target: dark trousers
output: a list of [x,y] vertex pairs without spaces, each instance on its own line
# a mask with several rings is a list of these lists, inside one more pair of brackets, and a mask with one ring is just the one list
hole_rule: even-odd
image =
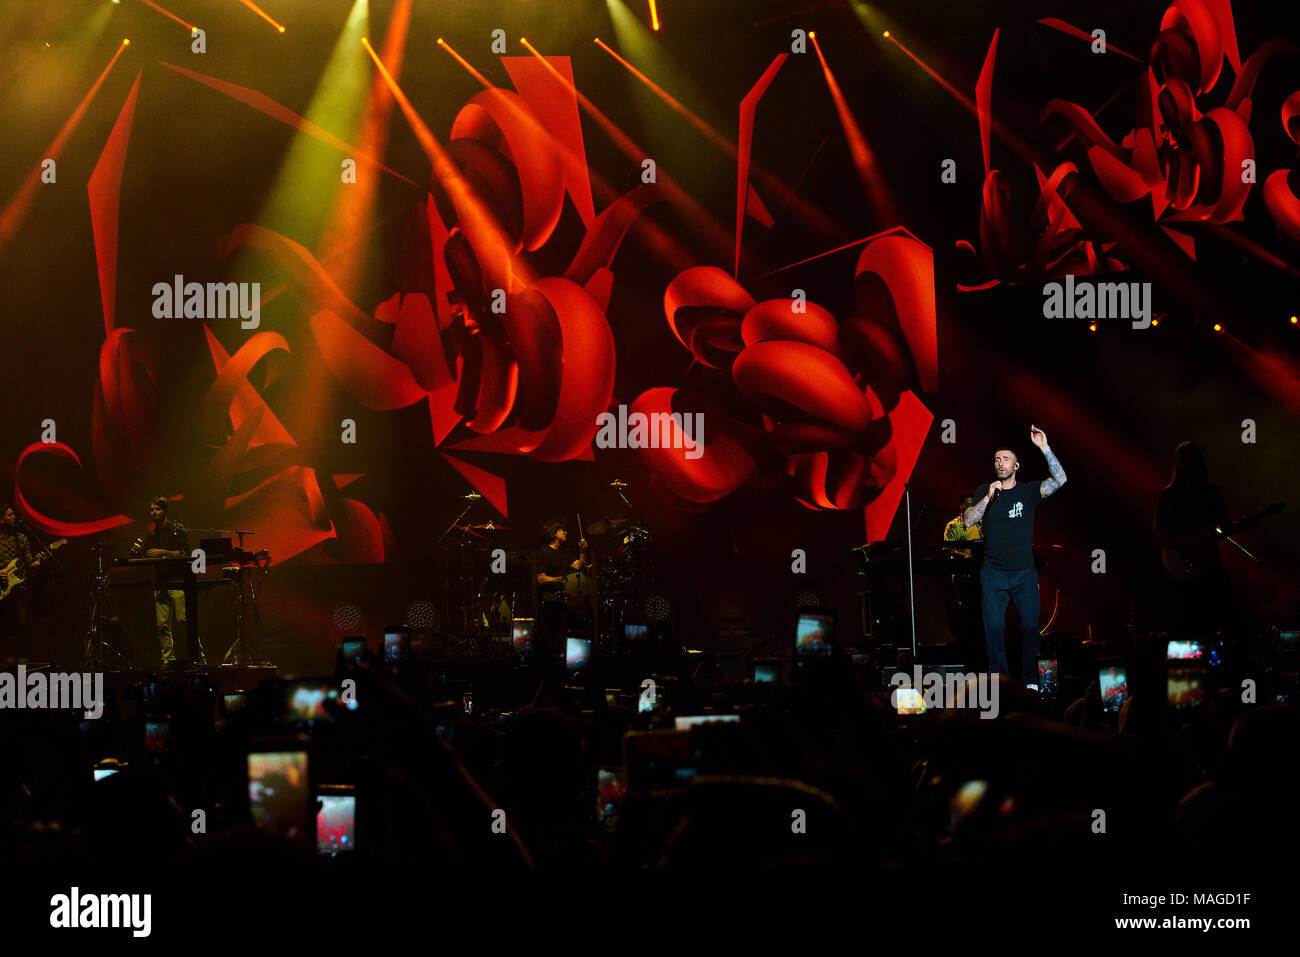
[[1006,571],[986,566],[980,572],[982,611],[989,668],[992,673],[1008,673],[1008,664],[1004,638],[1008,600],[1014,604],[1021,621],[1021,680],[1027,683],[1038,683],[1037,660],[1039,641],[1038,623],[1040,612],[1040,598],[1037,571],[1033,569]]
[[29,631],[31,596],[26,586],[18,586],[12,590],[8,596],[0,605],[0,660],[11,658],[27,658],[29,654]]

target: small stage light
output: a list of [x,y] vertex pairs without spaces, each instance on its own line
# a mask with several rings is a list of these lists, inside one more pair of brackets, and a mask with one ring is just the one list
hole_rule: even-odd
[[1152,326],[1155,327],[1159,325],[1159,320],[1154,318],[1151,321]]
[[1295,325],[1300,324],[1300,316],[1294,315],[1290,317],[1290,324]]
[[887,30],[883,32],[883,38],[890,38],[890,31]]
[[1089,327],[1089,331],[1095,333],[1097,330],[1097,326],[1095,322],[1090,322]]
[[129,46],[131,42],[128,38],[124,38],[122,42],[122,46]]
[[282,34],[285,32],[285,28],[283,25],[279,25],[281,26],[278,26],[278,32]]
[[1216,333],[1222,333],[1223,329],[1222,325],[1216,322],[1213,327],[1213,331]]
[[808,35],[810,39],[815,39],[816,34],[815,31],[809,31]]

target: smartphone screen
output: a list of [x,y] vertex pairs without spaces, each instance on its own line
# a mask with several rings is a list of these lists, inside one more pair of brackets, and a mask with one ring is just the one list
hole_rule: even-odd
[[569,673],[579,673],[587,667],[590,658],[591,640],[569,636],[566,639],[566,667]]
[[383,633],[383,647],[384,661],[386,665],[394,665],[404,663],[408,660],[409,652],[409,630],[402,628],[386,628]]
[[355,825],[356,797],[350,788],[339,787],[318,790],[317,799],[320,805],[316,819],[316,847],[319,854],[333,856],[354,850],[356,837]]
[[1181,711],[1194,710],[1204,705],[1206,701],[1205,669],[1197,667],[1177,667],[1170,665],[1167,674],[1167,699],[1169,707]]
[[1127,697],[1127,682],[1126,667],[1122,664],[1116,665],[1100,665],[1098,672],[1099,688],[1103,712],[1113,714],[1118,713]]
[[1055,695],[1058,690],[1058,660],[1054,658],[1038,658],[1039,695]]
[[778,683],[781,678],[781,663],[779,659],[756,659],[754,663],[754,678],[755,682]]
[[796,632],[795,655],[801,658],[823,658],[830,657],[835,624],[834,613],[803,608],[799,613]]
[[1205,657],[1205,649],[1202,642],[1195,640],[1168,640],[1166,660],[1173,661],[1202,661]]
[[599,768],[597,772],[596,824],[608,832],[616,829],[620,810],[626,791],[621,768]]
[[627,785],[629,790],[638,792],[661,788],[681,787],[687,785],[696,773],[690,731],[630,731],[623,736],[624,767],[627,772]]
[[308,754],[305,750],[285,751],[250,752],[247,756],[247,770],[250,813],[255,827],[290,840],[305,843],[310,840],[312,819],[308,778]]
[[113,767],[97,767],[93,769],[93,779],[97,782],[118,773],[121,768]]
[[145,722],[145,748],[152,755],[162,755],[168,750],[171,740],[172,722],[170,716],[149,716]]
[[515,618],[512,624],[512,647],[515,653],[523,657],[532,656],[533,648],[535,629],[535,620],[531,618]]
[[353,664],[360,664],[367,646],[366,639],[362,637],[342,638],[340,645],[341,654],[344,660]]
[[222,705],[224,713],[227,717],[240,713],[246,709],[248,701],[247,692],[238,692],[222,695]]
[[[334,714],[326,708],[326,701],[340,701],[340,689],[332,679],[297,679],[284,683],[281,711],[281,717],[284,723],[292,726],[308,728],[318,723],[334,723]],[[357,700],[353,698],[346,702],[347,710],[356,710]]]

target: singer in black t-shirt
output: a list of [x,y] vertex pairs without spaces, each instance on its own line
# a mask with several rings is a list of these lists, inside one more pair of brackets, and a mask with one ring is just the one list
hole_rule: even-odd
[[1038,483],[1017,483],[1018,457],[1014,451],[1003,447],[994,451],[995,481],[975,489],[975,503],[963,514],[966,527],[983,521],[984,552],[980,577],[983,618],[989,667],[991,673],[1006,673],[1008,668],[1004,638],[1007,603],[1013,602],[1021,621],[1021,678],[1031,690],[1038,690],[1037,660],[1039,631],[1040,597],[1033,551],[1033,520],[1037,506],[1066,483],[1066,474],[1049,447],[1045,433],[1031,424],[1030,439],[1044,454],[1051,477]]

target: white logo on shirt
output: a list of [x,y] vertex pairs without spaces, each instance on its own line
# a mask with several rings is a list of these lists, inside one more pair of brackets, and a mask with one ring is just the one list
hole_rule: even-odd
[[1016,502],[1012,508],[1008,512],[1009,518],[1017,518],[1022,516],[1023,512],[1023,504],[1020,502]]

